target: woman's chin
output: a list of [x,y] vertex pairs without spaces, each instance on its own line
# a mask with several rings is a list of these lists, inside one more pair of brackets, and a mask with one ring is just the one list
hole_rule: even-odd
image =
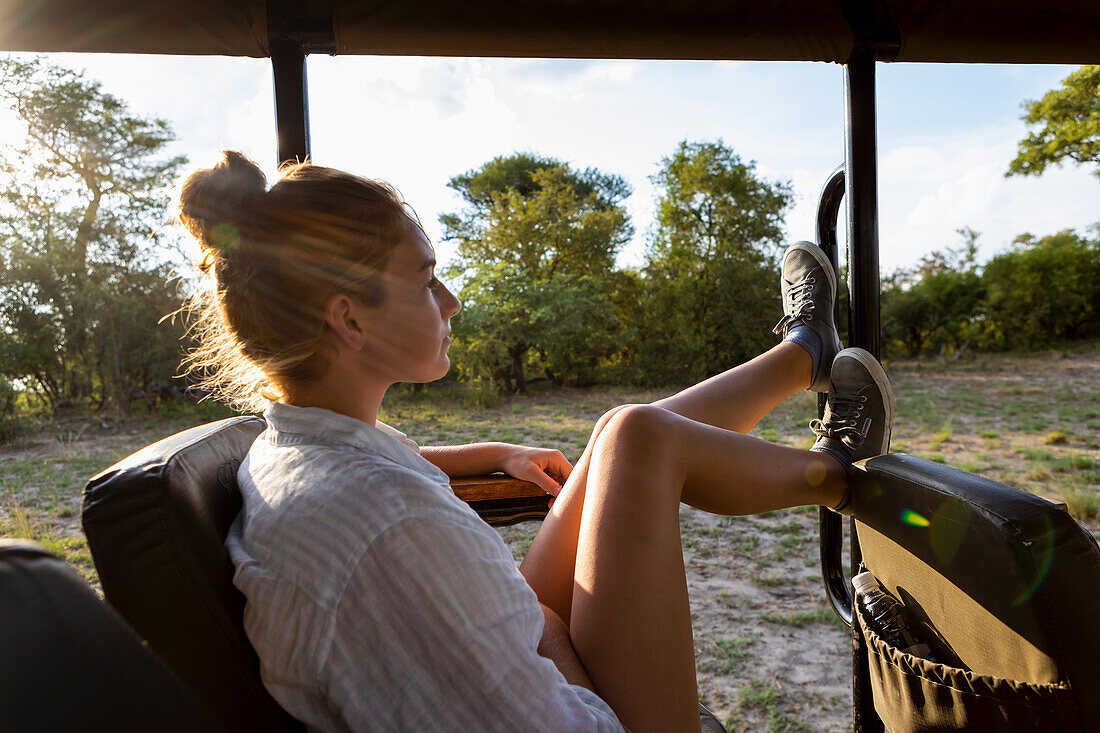
[[415,381],[426,383],[437,381],[445,377],[450,370],[450,359],[444,354],[435,368],[424,374],[422,378]]

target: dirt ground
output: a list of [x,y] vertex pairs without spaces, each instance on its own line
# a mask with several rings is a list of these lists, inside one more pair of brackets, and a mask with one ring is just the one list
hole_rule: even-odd
[[[827,605],[819,568],[816,508],[800,508],[758,516],[726,518],[684,507],[680,515],[693,619],[700,697],[734,731],[841,731],[851,727],[850,639]],[[898,401],[892,449],[944,462],[1046,496],[1065,500],[1076,518],[1096,535],[1100,496],[1100,342],[1069,350],[944,361],[898,361],[886,363]],[[88,477],[135,450],[179,430],[225,415],[205,407],[203,412],[143,417],[67,416],[40,422],[16,444],[0,447],[0,537],[31,537],[67,559],[95,586],[98,582],[79,524],[80,492]],[[384,407],[382,418],[425,445],[492,439],[560,448],[571,459],[578,457],[594,420],[613,404],[653,400],[668,392],[601,388],[538,392],[526,397],[507,398],[491,407],[473,407],[445,384],[426,393],[396,393]],[[769,441],[805,448],[813,440],[805,425],[815,414],[816,398],[805,393],[792,397],[762,421],[753,433]],[[528,545],[538,525],[526,524],[500,530],[518,560]]]

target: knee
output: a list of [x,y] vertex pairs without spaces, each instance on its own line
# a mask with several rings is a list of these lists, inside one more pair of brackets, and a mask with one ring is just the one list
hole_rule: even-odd
[[592,431],[589,442],[590,445],[597,440],[611,420],[620,412],[635,405],[625,404],[611,408],[600,417],[595,424]]
[[596,434],[600,433],[605,426],[614,418],[614,416],[625,409],[637,406],[639,405],[623,404],[612,408],[605,412],[597,421],[594,427],[594,433]]
[[671,422],[675,416],[666,409],[649,404],[632,404],[617,407],[605,415],[606,421],[601,435],[614,442],[648,446],[659,452],[664,438],[669,437]]

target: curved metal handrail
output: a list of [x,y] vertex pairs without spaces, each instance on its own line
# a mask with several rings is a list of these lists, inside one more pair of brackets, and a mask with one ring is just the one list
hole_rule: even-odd
[[[843,531],[841,516],[823,507],[819,511],[819,543],[822,574],[829,602],[839,618],[850,627],[852,622],[852,598],[846,582],[842,559]],[[841,165],[832,172],[821,191],[816,216],[817,242],[830,261],[839,281],[839,258],[836,232],[838,215],[845,191],[845,166]],[[825,395],[819,395],[819,417],[823,415],[826,399]],[[839,318],[840,313],[834,313],[835,317]]]

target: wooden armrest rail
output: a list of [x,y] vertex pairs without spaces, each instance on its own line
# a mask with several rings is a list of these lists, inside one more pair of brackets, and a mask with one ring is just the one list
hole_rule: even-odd
[[451,488],[457,496],[464,501],[471,502],[504,499],[527,498],[542,498],[547,496],[546,492],[533,483],[515,478],[502,474],[451,478]]
[[535,484],[500,474],[452,478],[451,486],[456,496],[471,506],[485,522],[493,526],[503,526],[530,521],[540,521],[547,515],[550,496]]

